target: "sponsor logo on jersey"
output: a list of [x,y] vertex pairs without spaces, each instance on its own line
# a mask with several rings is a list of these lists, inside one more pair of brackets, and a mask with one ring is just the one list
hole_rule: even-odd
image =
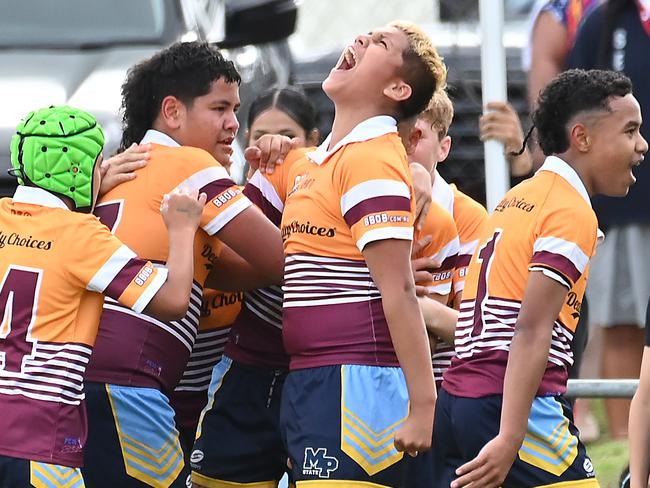
[[4,248],[6,245],[42,250],[50,250],[52,247],[52,241],[41,240],[37,238],[35,239],[32,235],[24,236],[14,232],[9,234],[0,230],[0,249]]
[[500,202],[495,209],[495,212],[502,212],[509,208],[514,208],[522,210],[528,213],[532,211],[536,205],[527,201],[522,197],[510,197],[512,198],[505,199]]
[[335,457],[327,455],[327,448],[319,448],[315,450],[311,447],[305,448],[305,453],[303,467],[303,475],[312,476],[316,476],[320,478],[329,478],[330,474],[338,468],[339,462]]
[[285,240],[295,233],[307,234],[331,238],[336,235],[336,229],[333,227],[321,227],[314,225],[309,221],[302,223],[295,220],[290,223],[281,227],[282,239]]

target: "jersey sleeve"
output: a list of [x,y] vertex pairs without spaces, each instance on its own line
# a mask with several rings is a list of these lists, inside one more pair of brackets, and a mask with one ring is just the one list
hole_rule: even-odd
[[185,179],[178,184],[179,188],[189,187],[198,189],[200,193],[206,193],[207,199],[200,225],[203,230],[209,235],[214,235],[238,215],[252,204],[242,193],[242,188],[234,183],[225,168],[223,167],[206,152],[198,149],[190,148],[184,148],[184,158],[187,162],[186,166],[187,174]]
[[350,153],[343,164],[337,170],[334,175],[338,182],[341,213],[352,234],[352,238],[361,252],[368,243],[389,239],[413,240],[414,213],[412,202],[412,187],[405,156],[395,149],[369,142],[356,145],[348,149]]
[[571,289],[585,271],[591,258],[594,254],[598,234],[597,223],[595,215],[579,214],[573,209],[565,207],[558,209],[542,212],[533,247],[533,253],[529,266],[529,271],[540,271],[551,278]]
[[457,262],[452,281],[454,294],[461,293],[464,289],[466,274],[473,255],[478,245],[483,226],[487,219],[487,212],[483,206],[466,195],[456,193],[454,207],[454,218],[458,229],[460,245]]
[[458,256],[459,246],[459,240],[456,226],[452,217],[447,211],[434,202],[428,213],[422,230],[416,232],[417,239],[431,234],[432,238],[430,243],[417,253],[417,258],[430,257],[440,263],[440,267],[430,270],[433,277],[431,281],[418,284],[426,287],[429,294],[447,295],[451,292],[453,276]]
[[258,169],[253,175],[244,188],[244,193],[265,215],[270,220],[277,226],[280,227],[281,219],[285,201],[287,196],[287,189],[289,185],[290,170],[297,162],[305,157],[306,152],[314,148],[309,149],[293,150],[287,156],[284,162],[276,167],[273,173],[261,173]]
[[167,278],[167,269],[163,267],[154,267],[151,262],[138,258],[136,254],[111,233],[107,228],[96,219],[89,219],[77,227],[74,238],[68,245],[69,271],[87,290],[104,294],[137,312],[142,312],[165,282]]

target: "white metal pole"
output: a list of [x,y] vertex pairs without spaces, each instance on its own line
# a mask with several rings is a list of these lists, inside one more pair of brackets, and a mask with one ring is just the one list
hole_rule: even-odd
[[[479,0],[479,8],[481,32],[481,71],[483,108],[485,112],[485,105],[491,101],[507,101],[505,49],[502,42],[504,13],[503,0]],[[499,142],[493,140],[489,140],[484,143],[484,154],[486,189],[486,200],[488,211],[493,211],[496,206],[509,188],[509,172],[505,158],[503,145]]]

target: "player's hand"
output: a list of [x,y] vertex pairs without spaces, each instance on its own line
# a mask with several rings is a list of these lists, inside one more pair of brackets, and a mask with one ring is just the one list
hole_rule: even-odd
[[397,451],[404,452],[412,457],[416,457],[420,453],[429,450],[431,446],[433,427],[433,408],[429,408],[426,412],[423,412],[419,415],[412,409],[404,423],[399,430],[395,433],[394,444]]
[[411,172],[415,196],[416,202],[416,211],[415,226],[417,230],[421,229],[426,219],[432,200],[432,183],[430,173],[420,164],[415,162],[409,164]]
[[490,102],[485,106],[489,111],[479,118],[479,134],[481,141],[493,139],[503,143],[504,147],[504,151],[506,155],[512,152],[519,152],[523,144],[524,136],[519,116],[510,103],[506,102],[494,101],[496,102]]
[[135,179],[137,175],[135,171],[145,166],[150,156],[149,152],[151,148],[149,144],[140,145],[134,144],[121,153],[104,160],[100,167],[101,177],[102,175],[99,195],[102,196],[120,184]]
[[509,441],[499,436],[497,436],[485,445],[475,458],[457,469],[456,473],[459,477],[451,483],[451,488],[461,488],[469,485],[472,488],[496,488],[501,486],[513,464],[519,448],[515,443]]
[[[426,282],[430,282],[434,279],[431,271],[440,267],[441,263],[437,260],[431,257],[417,257],[418,253],[429,244],[432,242],[432,235],[426,235],[419,240],[414,242],[412,246],[411,259],[411,265],[415,283]],[[422,286],[416,285],[416,295],[420,296],[424,296],[428,294],[426,287]]]
[[197,189],[182,189],[175,189],[175,190],[168,194],[164,195],[161,205],[161,211],[163,218],[168,230],[184,230],[196,231],[200,221],[207,198],[205,193],[199,194]]
[[297,138],[290,139],[289,137],[275,134],[265,134],[258,139],[253,146],[247,148],[243,154],[251,167],[263,173],[272,174],[277,164],[282,164],[289,151],[296,148],[301,147],[301,140]]

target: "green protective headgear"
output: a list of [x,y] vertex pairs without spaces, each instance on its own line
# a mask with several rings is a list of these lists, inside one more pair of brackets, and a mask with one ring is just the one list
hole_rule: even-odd
[[103,149],[104,139],[103,131],[94,116],[82,110],[67,106],[53,106],[31,112],[20,122],[11,141],[11,160],[13,172],[20,184],[30,184],[72,199],[77,210],[88,212],[91,210],[93,195],[93,175],[97,159]]

